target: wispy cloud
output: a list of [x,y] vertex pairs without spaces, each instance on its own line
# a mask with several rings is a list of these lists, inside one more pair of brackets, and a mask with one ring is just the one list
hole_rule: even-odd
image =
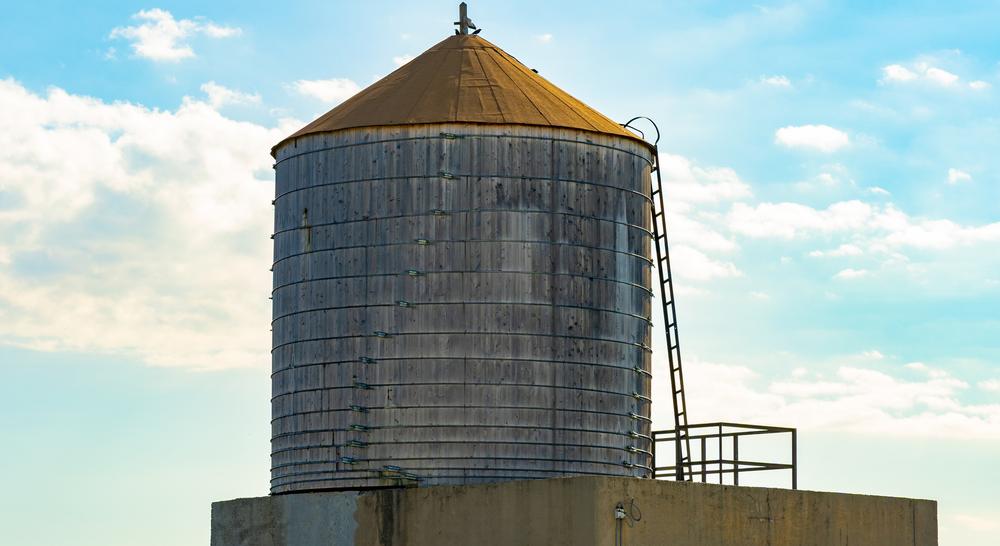
[[200,89],[208,96],[208,102],[212,107],[217,109],[225,105],[238,104],[258,104],[262,101],[260,95],[255,93],[251,94],[245,93],[222,86],[213,81],[201,85]]
[[705,362],[692,357],[685,373],[689,389],[700,394],[690,405],[702,420],[741,419],[747,422],[768,421],[778,414],[792,420],[790,425],[817,431],[821,430],[886,435],[897,437],[972,438],[1000,439],[1000,405],[961,403],[960,394],[969,388],[968,383],[943,370],[927,367],[915,370],[919,376],[906,378],[869,367],[884,364],[861,364],[866,360],[881,363],[888,358],[833,358],[846,363],[835,365],[833,374],[812,371],[816,366],[801,367],[790,371],[788,379],[769,380],[745,366]]
[[414,59],[413,55],[405,54],[404,55],[398,56],[393,57],[393,62],[398,68],[408,63]]
[[858,200],[834,203],[825,209],[818,209],[798,203],[787,202],[777,203],[761,203],[754,206],[743,203],[736,203],[728,214],[729,227],[738,233],[757,238],[773,237],[790,239],[814,233],[827,233],[862,230],[869,223],[873,213],[873,206]]
[[863,250],[858,246],[853,244],[845,243],[834,249],[825,251],[816,250],[809,253],[809,256],[814,257],[833,257],[858,256],[863,254]]
[[142,10],[131,16],[140,23],[132,26],[115,27],[110,34],[110,38],[120,38],[128,40],[135,56],[155,61],[175,62],[196,56],[193,48],[187,43],[187,39],[200,34],[212,38],[223,38],[239,35],[242,29],[216,24],[202,18],[176,20],[169,11],[155,8],[148,10]]
[[859,200],[836,202],[822,210],[798,203],[762,203],[755,205],[735,203],[728,216],[729,227],[737,233],[756,238],[805,238],[816,235],[837,233],[848,234],[864,239],[852,243],[858,246],[884,251],[889,247],[907,247],[927,249],[940,249],[1000,241],[1000,222],[980,225],[963,225],[950,220],[940,220],[912,217],[891,205],[882,206],[870,204]]
[[315,80],[297,80],[291,84],[291,88],[300,94],[317,99],[326,103],[335,104],[342,102],[355,94],[361,90],[361,86],[352,80],[344,78],[331,78],[333,79]]
[[961,87],[967,87],[974,90],[983,90],[991,87],[988,82],[981,80],[976,80],[963,84],[960,76],[950,71],[935,65],[930,61],[922,60],[906,64],[890,64],[882,67],[882,77],[878,82],[883,85],[895,85],[925,83],[936,87],[957,89]]
[[761,76],[760,81],[763,84],[768,85],[773,87],[784,88],[790,88],[792,85],[791,81],[788,77],[781,75],[777,75],[773,76]]
[[858,279],[867,276],[869,272],[864,269],[860,269],[846,268],[836,273],[834,276],[835,279],[848,280]]
[[554,38],[551,33],[543,33],[545,34],[536,35],[535,40],[539,43],[543,44],[547,44],[552,42]]
[[949,168],[947,176],[947,183],[950,185],[956,185],[962,182],[967,182],[972,180],[972,177],[969,173],[959,169],[953,168]]
[[787,148],[813,150],[825,153],[832,153],[849,145],[850,139],[846,132],[827,125],[803,125],[801,126],[788,126],[778,129],[775,133],[775,142]]
[[978,383],[978,387],[984,391],[1000,393],[1000,379],[991,379],[989,380],[985,380]]

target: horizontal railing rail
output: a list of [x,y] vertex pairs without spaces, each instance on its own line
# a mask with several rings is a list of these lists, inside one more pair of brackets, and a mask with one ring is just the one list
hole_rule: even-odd
[[[793,428],[726,422],[694,424],[683,427],[692,447],[690,458],[679,464],[676,460],[674,445],[678,439],[677,429],[652,432],[654,460],[653,477],[659,479],[680,479],[708,483],[711,477],[716,477],[715,483],[727,484],[739,485],[740,474],[764,471],[790,471],[791,489],[797,489],[797,429]],[[761,435],[788,435],[790,440],[790,462],[781,462],[746,460],[740,458],[740,438]],[[674,464],[661,464],[664,458]],[[663,444],[663,448],[658,449],[656,444]]]

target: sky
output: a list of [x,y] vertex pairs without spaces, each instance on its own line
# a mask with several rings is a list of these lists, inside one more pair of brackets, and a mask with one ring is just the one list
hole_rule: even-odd
[[[643,114],[658,124],[691,421],[731,420],[799,427],[800,488],[936,499],[943,546],[994,546],[1000,529],[1000,122],[1000,5],[992,2],[558,2],[471,2],[470,15],[489,39],[567,91],[619,122]],[[271,145],[450,34],[455,2],[191,2],[71,4],[39,0],[6,5],[0,25],[0,327],[0,426],[5,433],[0,524],[9,543],[61,546],[165,546],[208,542],[211,501],[268,493],[270,291]],[[654,378],[654,426],[670,428],[666,385]],[[654,346],[654,377],[667,378],[661,342]]]

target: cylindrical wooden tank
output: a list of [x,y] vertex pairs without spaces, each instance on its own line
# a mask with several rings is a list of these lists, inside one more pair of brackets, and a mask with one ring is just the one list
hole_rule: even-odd
[[633,137],[571,128],[521,124],[445,122],[354,127],[299,135],[276,146],[275,252],[273,304],[272,493],[339,488],[364,488],[408,483],[459,484],[568,475],[649,476],[650,316],[650,148]]

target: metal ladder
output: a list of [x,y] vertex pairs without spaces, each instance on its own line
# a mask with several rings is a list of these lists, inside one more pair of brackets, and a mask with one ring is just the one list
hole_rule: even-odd
[[656,139],[653,144],[653,159],[651,183],[651,202],[653,241],[656,257],[656,267],[659,277],[662,308],[666,333],[670,374],[670,380],[676,437],[675,448],[676,480],[681,481],[690,480],[688,471],[691,465],[691,449],[688,428],[688,418],[676,314],[675,299],[669,253],[662,182],[657,145],[660,136],[658,128],[653,120],[639,115],[622,126],[641,132],[630,125],[633,121],[644,119],[650,122],[656,130]]

